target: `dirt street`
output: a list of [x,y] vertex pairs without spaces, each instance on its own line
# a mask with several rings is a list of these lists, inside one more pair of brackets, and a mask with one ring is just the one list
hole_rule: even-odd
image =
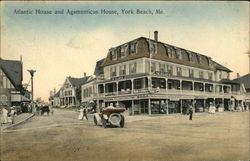
[[20,125],[1,134],[1,160],[28,160],[37,161],[56,160],[60,161],[69,160],[112,161],[122,160],[151,160],[149,161],[164,160],[176,161],[183,160],[197,161],[212,160],[224,161],[249,160],[249,112],[232,112],[218,113],[213,115],[209,114],[194,114],[193,120],[189,121],[187,115],[175,115],[152,117],[148,119],[140,121],[135,121],[125,124],[125,128],[103,128],[98,126],[94,126],[92,120],[79,122],[77,119],[77,113],[73,111],[66,111],[60,110],[55,112],[55,116],[49,116],[35,117],[24,124]]

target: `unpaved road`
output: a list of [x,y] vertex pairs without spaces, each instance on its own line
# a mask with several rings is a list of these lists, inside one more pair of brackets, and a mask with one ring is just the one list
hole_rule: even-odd
[[234,113],[226,112],[213,115],[205,114],[195,114],[192,121],[188,121],[188,116],[178,115],[172,115],[161,117],[150,117],[150,119],[139,121],[135,121],[127,123],[124,128],[105,128],[94,126],[92,120],[79,122],[77,119],[77,113],[72,111],[57,110],[54,116],[49,116],[35,117],[23,124],[2,133],[1,136],[1,160],[15,160],[19,161],[24,160],[40,161],[55,160],[61,161],[68,160],[72,161],[79,160],[115,161],[120,160],[151,160],[149,161],[164,160],[177,161],[181,160],[186,161],[222,160],[226,161],[249,160],[249,112],[243,112]]

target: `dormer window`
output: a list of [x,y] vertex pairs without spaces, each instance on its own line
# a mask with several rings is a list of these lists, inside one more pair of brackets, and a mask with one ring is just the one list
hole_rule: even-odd
[[157,43],[151,43],[150,49],[150,53],[153,54],[157,54]]
[[188,55],[189,59],[190,62],[194,62],[194,54],[193,53],[188,51]]
[[148,39],[147,41],[148,41],[149,46],[149,50],[150,54],[157,54],[157,42],[152,42],[152,41]]
[[130,53],[132,54],[136,54],[137,52],[137,42],[135,41],[133,42],[131,42],[130,45]]
[[179,49],[177,49],[176,55],[177,59],[182,59],[182,51]]
[[210,67],[214,66],[213,65],[213,63],[211,59],[212,58],[208,58],[208,62]]
[[200,64],[204,64],[204,56],[200,55],[198,55],[198,59]]
[[116,54],[114,49],[110,51],[110,58],[111,60],[115,60],[116,58]]
[[121,57],[125,57],[126,56],[126,52],[127,44],[122,46],[121,47],[121,51],[120,49],[121,55]]

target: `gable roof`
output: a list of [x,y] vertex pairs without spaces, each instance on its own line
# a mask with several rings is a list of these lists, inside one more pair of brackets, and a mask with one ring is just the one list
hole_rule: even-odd
[[104,74],[104,66],[105,58],[102,59],[96,62],[96,64],[94,74],[95,75],[97,76],[98,75]]
[[248,74],[247,74],[241,77],[234,79],[234,80],[244,84],[245,88],[250,88],[250,73]]
[[7,77],[13,85],[17,90],[20,89],[21,89],[23,77],[23,70],[22,72],[23,68],[22,63],[21,61],[11,60],[6,60],[0,59],[0,67],[3,71]]
[[72,86],[76,87],[81,86],[81,85],[86,83],[90,76],[87,76],[80,78],[68,77],[68,79],[72,85]]
[[214,64],[216,69],[219,70],[225,71],[228,72],[232,72],[232,71],[224,66],[223,66],[220,64],[214,61],[213,62]]

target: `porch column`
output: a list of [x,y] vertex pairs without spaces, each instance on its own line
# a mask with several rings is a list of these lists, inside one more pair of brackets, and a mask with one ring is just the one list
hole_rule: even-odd
[[131,79],[131,94],[135,93],[134,92],[134,79]]
[[180,112],[182,115],[182,99],[180,99]]
[[203,105],[203,112],[205,112],[206,102],[206,100],[204,98]]
[[118,90],[118,82],[116,82],[116,91],[117,89],[116,94],[119,95]]
[[192,81],[192,90],[194,96],[194,81]]
[[169,108],[168,103],[168,99],[166,99],[166,104],[167,110],[166,108],[166,113],[169,114],[169,110],[167,109],[169,109],[168,106]]
[[151,115],[151,99],[149,98],[148,104],[149,102],[148,107],[148,114]]
[[180,80],[180,92],[182,95],[182,80]]
[[132,115],[134,115],[134,100],[132,100]]
[[106,87],[104,83],[103,85],[104,91],[103,95],[104,93],[104,97],[106,93]]
[[224,110],[224,98],[222,98],[222,107]]
[[166,77],[165,81],[166,79],[166,91],[168,91],[168,82],[167,84],[168,80]]
[[196,100],[194,98],[193,103],[193,113],[195,113],[195,108]]

